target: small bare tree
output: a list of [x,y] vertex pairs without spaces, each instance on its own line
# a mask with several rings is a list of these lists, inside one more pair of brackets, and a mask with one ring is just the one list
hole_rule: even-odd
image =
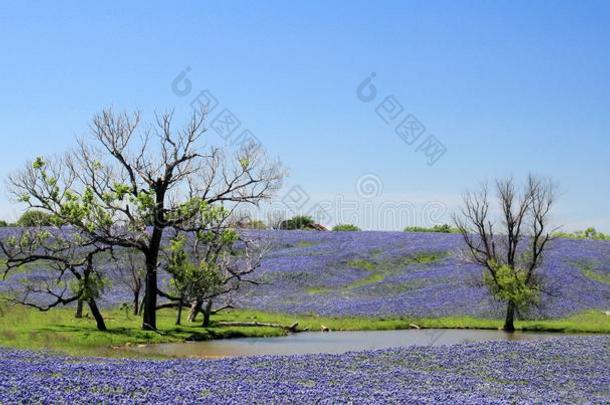
[[113,262],[109,268],[109,272],[112,280],[116,281],[128,289],[132,295],[132,310],[134,315],[138,315],[140,310],[140,299],[146,274],[144,259],[140,252],[132,249],[120,249],[113,259]]
[[542,281],[538,272],[553,231],[549,227],[549,216],[556,197],[555,186],[550,180],[538,178],[530,175],[523,187],[518,187],[512,178],[497,180],[495,186],[499,211],[499,225],[493,214],[487,185],[483,185],[478,192],[468,192],[464,195],[462,213],[454,216],[454,221],[462,236],[467,247],[466,252],[468,259],[484,268],[483,279],[493,297],[507,304],[505,320],[503,330],[514,331],[514,320],[517,312],[538,301],[542,286]]
[[99,244],[88,238],[71,230],[57,229],[51,231],[46,228],[23,228],[4,240],[0,240],[0,249],[6,258],[4,265],[3,280],[25,265],[35,263],[42,271],[37,276],[24,278],[21,285],[12,289],[9,301],[38,309],[45,312],[60,305],[66,305],[76,302],[80,305],[83,301],[88,305],[99,330],[106,331],[105,322],[96,301],[102,294],[104,287],[104,276],[98,271],[100,258],[103,254],[109,255],[111,247]]
[[276,210],[278,211],[272,211],[267,214],[267,219],[266,223],[269,228],[277,230],[281,228],[281,224],[287,219],[286,213],[285,212],[281,210]]

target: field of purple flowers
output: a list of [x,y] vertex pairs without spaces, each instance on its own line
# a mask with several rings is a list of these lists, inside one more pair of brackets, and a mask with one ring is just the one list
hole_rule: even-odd
[[608,403],[610,399],[610,377],[607,367],[610,362],[610,338],[606,336],[593,337],[566,337],[538,341],[518,342],[504,341],[436,347],[416,347],[364,352],[354,352],[338,355],[271,356],[232,358],[211,361],[190,360],[152,361],[65,357],[42,353],[0,349],[0,403],[196,403],[446,403]]
[[[493,303],[484,287],[479,283],[481,270],[461,259],[462,243],[459,235],[434,233],[376,232],[257,231],[248,231],[248,237],[259,239],[268,246],[269,252],[255,276],[261,284],[254,287],[244,287],[232,300],[237,307],[267,311],[298,314],[317,314],[325,316],[426,317],[452,316],[501,317],[504,309]],[[610,310],[610,241],[598,241],[557,239],[552,244],[545,259],[542,273],[545,277],[547,293],[543,294],[540,306],[530,311],[529,318],[558,318],[590,309]],[[131,295],[120,283],[114,282],[101,301],[104,306],[115,306],[131,300]],[[20,278],[48,277],[44,269],[30,268],[28,272],[20,274],[0,286],[0,291],[10,285],[18,285]],[[161,283],[167,283],[167,276],[163,276]]]
[[[479,281],[481,269],[461,259],[462,242],[460,235],[431,233],[271,231],[259,233],[259,237],[269,240],[273,248],[264,263],[259,279],[267,283],[245,290],[237,301],[242,307],[289,313],[312,313],[331,316],[377,316],[381,317],[414,316],[430,317],[460,315],[483,317],[494,317],[502,315],[503,308],[496,307]],[[589,309],[610,309],[610,285],[602,279],[610,274],[610,243],[603,241],[589,241],[557,239],[547,254],[542,273],[545,277],[548,294],[543,295],[539,308],[533,309],[529,315],[533,317],[557,318]]]
[[[338,354],[242,357],[217,360],[139,360],[71,357],[45,352],[34,352],[0,348],[0,403],[329,403],[610,403],[610,379],[607,369],[610,358],[610,336],[565,337],[527,342],[501,341],[438,347],[412,347]],[[275,312],[337,316],[371,316],[378,317],[470,315],[480,317],[500,317],[504,310],[491,301],[484,287],[477,282],[481,270],[461,259],[461,238],[453,234],[380,232],[249,231],[249,236],[268,244],[269,252],[255,276],[261,285],[240,289],[233,302],[240,307]],[[557,239],[548,251],[543,268],[549,294],[543,295],[540,307],[532,310],[531,317],[558,318],[590,309],[610,310],[610,242]],[[101,302],[107,307],[130,301],[131,295],[113,280]],[[46,270],[32,266],[0,285],[0,289],[17,286],[21,278],[49,277]]]

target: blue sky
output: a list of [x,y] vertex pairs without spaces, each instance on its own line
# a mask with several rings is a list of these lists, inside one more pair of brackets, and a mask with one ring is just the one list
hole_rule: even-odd
[[[249,2],[243,1],[163,3],[155,2],[108,3],[56,2],[4,2],[0,7],[0,92],[2,155],[0,173],[2,177],[37,155],[57,153],[73,146],[75,136],[85,135],[91,115],[108,105],[120,109],[140,109],[149,119],[153,112],[176,107],[177,115],[189,113],[189,103],[198,92],[208,88],[219,101],[219,108],[229,108],[260,140],[273,156],[278,156],[291,172],[279,199],[297,185],[309,196],[304,213],[318,201],[344,200],[377,206],[385,201],[409,202],[416,206],[410,224],[444,221],[455,207],[462,192],[482,180],[509,175],[520,177],[530,172],[553,177],[560,183],[562,193],[555,220],[570,229],[593,225],[610,232],[608,209],[610,198],[610,79],[610,2],[415,2],[391,1]],[[399,138],[374,110],[390,94],[426,127],[425,137],[433,133],[448,151],[431,167],[423,153]],[[367,104],[356,97],[356,88],[372,71],[378,98]],[[190,94],[178,97],[172,90],[172,80],[189,66]],[[373,178],[379,190],[371,199],[355,192],[362,176]],[[13,219],[20,210],[3,195],[0,201],[0,217]],[[393,224],[360,224],[369,228],[397,229],[408,224],[403,220]],[[440,217],[424,212],[439,201],[444,205]]]

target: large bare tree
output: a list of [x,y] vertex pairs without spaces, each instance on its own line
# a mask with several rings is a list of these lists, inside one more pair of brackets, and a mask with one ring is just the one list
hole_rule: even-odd
[[52,215],[55,224],[59,226],[70,225],[74,229],[87,235],[94,243],[137,250],[143,255],[145,264],[145,293],[142,328],[156,330],[157,286],[157,272],[159,265],[159,255],[166,230],[170,228],[177,232],[193,233],[198,231],[197,218],[213,207],[223,205],[232,209],[243,204],[257,204],[271,196],[280,186],[284,173],[279,164],[269,160],[259,144],[245,142],[235,152],[203,145],[205,110],[194,113],[186,125],[179,129],[174,129],[172,112],[156,116],[156,120],[149,126],[142,126],[140,114],[116,113],[108,109],[94,116],[90,127],[91,137],[79,140],[77,149],[57,158],[38,158],[9,178],[10,189],[15,196],[29,208],[39,209]]
[[497,206],[492,204],[487,185],[483,185],[478,192],[466,192],[463,199],[463,207],[460,214],[454,216],[454,221],[462,236],[467,247],[466,252],[468,259],[484,268],[484,281],[494,297],[507,304],[504,331],[514,331],[514,319],[519,310],[537,301],[542,287],[542,281],[538,271],[553,231],[549,226],[549,216],[556,197],[556,187],[552,181],[530,175],[522,186],[518,186],[512,178],[497,180],[495,184]]

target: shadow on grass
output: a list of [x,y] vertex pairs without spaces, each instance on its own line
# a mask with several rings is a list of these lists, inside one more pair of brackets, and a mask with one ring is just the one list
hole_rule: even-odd
[[238,327],[240,328],[217,326],[213,321],[210,327],[196,326],[183,327],[177,326],[172,328],[160,330],[158,332],[119,326],[113,327],[109,327],[107,331],[100,331],[94,328],[86,326],[66,325],[56,325],[37,328],[37,332],[42,334],[49,333],[64,333],[69,334],[75,337],[81,336],[85,337],[90,336],[101,339],[106,339],[117,342],[146,343],[181,342],[182,341],[202,341],[214,339],[219,339],[247,337],[252,336],[251,328],[247,327]]

